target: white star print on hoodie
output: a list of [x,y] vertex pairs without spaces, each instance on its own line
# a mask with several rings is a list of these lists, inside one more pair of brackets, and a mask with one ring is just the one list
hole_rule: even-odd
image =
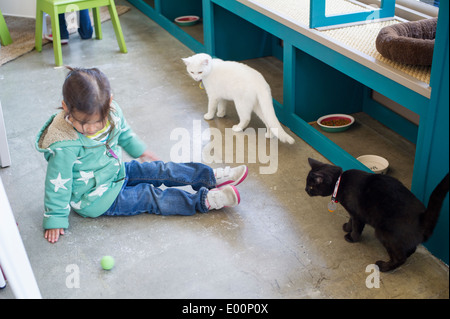
[[128,125],[119,106],[113,101],[109,119],[114,126],[106,144],[91,139],[76,131],[64,118],[64,110],[52,116],[43,127],[37,136],[36,143],[37,150],[43,153],[45,158],[48,162],[45,186],[45,195],[44,199],[45,211],[43,225],[45,229],[65,228],[69,226],[68,218],[71,208],[84,217],[97,217],[101,215],[111,206],[118,194],[123,184],[125,175],[124,165],[121,159],[121,147],[132,157],[137,158],[145,151],[146,145],[136,136]]

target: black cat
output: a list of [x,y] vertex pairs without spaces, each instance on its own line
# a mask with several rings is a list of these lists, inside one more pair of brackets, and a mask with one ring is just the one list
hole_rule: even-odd
[[323,163],[310,158],[309,163],[312,168],[307,177],[306,192],[311,196],[333,196],[336,202],[340,202],[350,215],[349,221],[342,226],[346,233],[345,238],[348,242],[355,242],[359,240],[365,224],[369,224],[375,228],[375,234],[387,250],[390,260],[386,262],[381,260],[376,262],[380,270],[384,272],[392,270],[403,264],[409,256],[415,252],[417,245],[429,239],[437,222],[443,202],[449,189],[449,175],[448,173],[431,194],[427,208],[400,182],[395,178],[385,175],[378,175],[354,169],[343,172],[342,168],[332,165]]

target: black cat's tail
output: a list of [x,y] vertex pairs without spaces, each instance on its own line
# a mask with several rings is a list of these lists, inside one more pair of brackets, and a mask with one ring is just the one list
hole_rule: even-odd
[[425,212],[421,215],[421,220],[423,232],[423,242],[427,241],[432,234],[438,220],[439,214],[444,200],[449,189],[449,175],[448,173],[439,184],[435,188],[430,196],[428,206]]

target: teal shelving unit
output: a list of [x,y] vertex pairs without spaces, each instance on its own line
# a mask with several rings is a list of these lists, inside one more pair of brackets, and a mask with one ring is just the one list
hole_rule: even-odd
[[[320,116],[329,113],[346,113],[365,112],[416,145],[411,188],[415,195],[426,204],[432,190],[449,169],[449,80],[449,1],[441,1],[431,78],[430,87],[406,80],[391,70],[377,68],[357,55],[322,37],[309,25],[304,27],[292,24],[259,7],[249,0],[127,0],[159,24],[195,52],[205,52],[226,60],[241,60],[272,56],[283,62],[283,100],[273,102],[280,121],[332,162],[346,169],[355,168],[369,170],[347,152],[309,124]],[[447,196],[434,235],[425,245],[431,252],[448,264],[449,260],[449,209]],[[193,14],[202,16],[203,41],[196,40],[187,32],[173,23],[174,16]],[[372,89],[420,116],[419,126],[414,124],[376,102],[371,97]],[[357,21],[373,13],[328,18],[323,16],[323,8],[316,6],[314,22],[316,26]],[[393,0],[385,0],[383,9],[378,12],[380,18],[392,15]]]
[[203,7],[202,0],[182,0],[184,1],[176,0],[129,0],[129,2],[165,29],[171,34],[178,39],[188,47],[195,52],[205,52],[205,47],[202,41],[196,38],[187,32],[186,33],[188,27],[183,28],[174,23],[174,19],[179,16],[194,15],[201,17],[203,16],[202,9]]
[[377,9],[368,10],[363,12],[359,12],[346,14],[326,16],[326,0],[315,0],[310,2],[310,28],[314,28],[344,24],[363,21],[387,18],[395,16],[395,0],[381,0],[381,8]]

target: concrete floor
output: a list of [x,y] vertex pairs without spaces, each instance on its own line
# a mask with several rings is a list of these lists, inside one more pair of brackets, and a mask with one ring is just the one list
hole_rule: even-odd
[[[73,213],[70,218],[70,227],[57,244],[50,244],[44,239],[42,226],[44,183],[46,160],[34,148],[35,137],[42,125],[61,103],[61,88],[67,70],[54,67],[53,46],[45,45],[42,54],[34,51],[0,67],[0,92],[12,160],[11,167],[0,169],[0,173],[12,206],[37,281],[44,298],[369,298],[449,298],[449,268],[421,246],[405,265],[393,272],[380,274],[380,288],[367,288],[366,279],[374,273],[365,271],[367,266],[388,255],[374,236],[373,228],[367,227],[360,243],[350,244],[344,241],[342,227],[348,216],[342,206],[334,213],[329,213],[326,208],[329,198],[311,198],[303,191],[308,170],[307,157],[326,160],[297,136],[295,145],[278,144],[278,168],[275,174],[260,174],[260,168],[267,166],[257,157],[256,163],[249,163],[249,177],[239,188],[242,199],[240,206],[191,217],[163,217],[146,214],[134,217],[85,219]],[[203,120],[207,102],[206,94],[188,77],[181,59],[194,53],[133,7],[131,11],[120,17],[129,53],[120,54],[110,21],[103,24],[104,39],[81,41],[77,34],[71,37],[70,44],[63,47],[64,63],[71,66],[98,67],[110,78],[115,97],[135,131],[162,160],[169,161],[180,137],[170,138],[177,128],[187,129],[192,143],[207,128],[217,128],[223,133],[239,120],[232,106],[226,119]],[[111,254],[117,261],[111,272],[100,269],[100,257]],[[71,288],[65,282],[73,272],[73,264],[79,269],[79,287]],[[0,294],[0,299],[15,298],[8,285]],[[262,123],[255,118],[249,125],[254,128],[261,127]],[[249,144],[247,150],[255,150],[255,144]],[[216,160],[226,161],[224,156],[216,156]],[[223,166],[213,162],[212,167]],[[131,5],[123,0],[119,4]],[[202,140],[203,147],[209,142]]]

